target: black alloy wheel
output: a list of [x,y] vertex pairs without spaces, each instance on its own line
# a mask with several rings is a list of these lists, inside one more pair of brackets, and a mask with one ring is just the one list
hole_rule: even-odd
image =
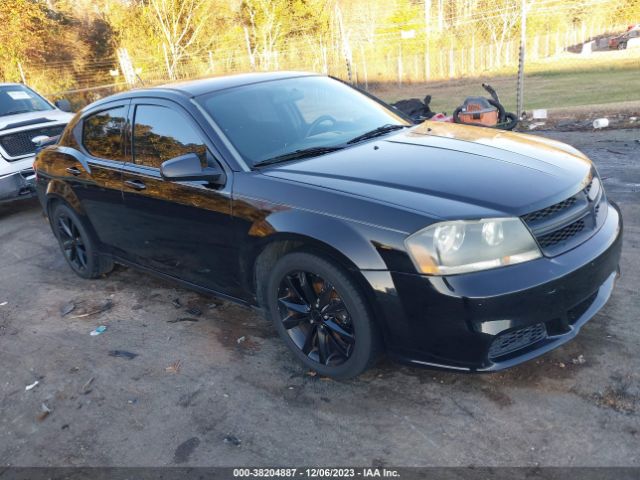
[[60,245],[62,251],[68,264],[75,273],[84,278],[92,279],[110,271],[114,267],[111,259],[100,255],[95,241],[88,228],[83,221],[73,209],[64,203],[59,203],[53,206],[50,217],[51,227]]
[[348,359],[353,351],[356,340],[350,314],[335,287],[320,275],[304,271],[296,271],[288,274],[282,279],[278,292],[280,318],[284,327],[297,347],[310,359],[323,365],[340,365]]
[[78,228],[70,217],[63,213],[56,218],[56,224],[57,232],[64,255],[74,270],[82,271],[86,271],[88,266],[88,261],[87,250],[84,239]]
[[271,269],[264,293],[267,310],[279,335],[295,356],[305,365],[319,374],[337,379],[345,379],[357,376],[375,363],[383,352],[382,339],[368,303],[351,272],[333,261],[319,254],[303,251],[296,251],[281,257]]

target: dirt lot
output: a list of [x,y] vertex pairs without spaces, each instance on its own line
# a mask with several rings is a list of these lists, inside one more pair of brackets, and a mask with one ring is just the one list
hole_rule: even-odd
[[[610,196],[622,206],[626,229],[621,278],[609,304],[583,330],[573,342],[533,362],[499,374],[467,375],[403,367],[388,361],[354,381],[341,383],[312,376],[297,364],[276,337],[270,325],[248,309],[186,291],[136,271],[119,268],[105,279],[84,282],[69,271],[35,200],[0,206],[0,460],[3,465],[43,466],[90,465],[162,466],[167,465],[348,465],[373,466],[450,465],[525,465],[640,466],[640,201],[640,130],[546,134],[573,143],[596,161]],[[139,355],[132,359],[108,356],[110,350],[125,350]],[[100,336],[89,335],[100,324],[108,327]],[[198,320],[170,323],[184,317]]]

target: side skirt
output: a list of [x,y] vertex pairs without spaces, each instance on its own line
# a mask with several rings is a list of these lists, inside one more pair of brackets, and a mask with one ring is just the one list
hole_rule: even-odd
[[259,307],[245,300],[204,287],[155,270],[124,259],[114,255],[106,255],[109,257],[115,262],[124,266],[133,268],[152,275],[156,277],[171,281],[191,290],[208,295],[225,299],[237,304],[251,308],[259,311],[263,311]]

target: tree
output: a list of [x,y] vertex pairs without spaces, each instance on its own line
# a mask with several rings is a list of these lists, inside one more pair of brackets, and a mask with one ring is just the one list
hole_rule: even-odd
[[17,81],[21,80],[20,67],[27,62],[41,62],[46,59],[49,31],[55,27],[54,23],[48,18],[46,5],[28,0],[1,0],[0,5],[0,18],[2,18],[2,28],[0,28],[0,77],[10,81]]
[[204,7],[207,0],[149,0],[149,7],[148,12],[151,23],[155,31],[160,35],[163,40],[162,48],[168,74],[171,79],[176,79],[178,75],[177,70],[181,60],[188,54],[191,47],[196,47],[202,38],[201,34],[203,28],[210,17],[210,11]]

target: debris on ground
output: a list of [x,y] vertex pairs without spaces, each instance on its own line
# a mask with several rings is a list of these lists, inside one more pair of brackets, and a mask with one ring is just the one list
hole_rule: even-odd
[[598,118],[593,121],[593,128],[596,129],[600,129],[605,128],[609,126],[609,122],[608,118]]
[[182,307],[182,304],[179,298],[176,298],[172,300],[172,303],[175,308],[178,309]]
[[81,391],[83,395],[85,395],[89,394],[92,390],[91,386],[93,382],[95,379],[95,377],[91,377],[82,387]]
[[548,114],[546,109],[533,109],[531,113],[533,120],[545,120],[548,118]]
[[409,116],[414,122],[418,123],[431,118],[436,114],[430,109],[431,95],[426,95],[423,100],[416,98],[401,100],[391,105],[391,106]]
[[241,444],[241,440],[235,436],[233,435],[229,435],[224,438],[224,443],[226,443],[231,444],[235,446],[239,446]]
[[174,463],[178,464],[187,462],[194,450],[198,447],[200,443],[200,439],[196,437],[192,437],[187,440],[178,446],[175,451],[174,456]]
[[200,321],[196,318],[186,317],[182,317],[174,319],[170,320],[167,320],[167,323],[189,322],[196,322]]
[[318,375],[316,371],[312,370],[310,370],[306,372],[306,375],[312,377],[316,377]]
[[246,337],[244,336],[242,336],[237,339],[237,344],[240,344],[244,342],[245,340],[246,342]]
[[202,311],[199,308],[195,307],[191,307],[187,309],[187,313],[190,315],[196,316],[200,316],[202,315]]
[[88,312],[72,316],[69,318],[75,319],[82,318],[102,313],[112,308],[113,304],[112,300],[108,299],[105,302],[93,309]]
[[91,337],[92,336],[96,336],[99,335],[105,331],[106,331],[107,327],[103,325],[102,325],[90,332]]
[[8,303],[8,301],[3,301],[1,304],[0,302],[0,306],[6,306]]
[[637,412],[640,399],[632,395],[623,388],[619,388],[607,387],[604,392],[600,392],[593,395],[596,405],[603,407],[610,408],[621,413],[632,414]]
[[67,303],[61,307],[60,312],[61,317],[63,317],[75,310],[76,306],[74,302],[69,302]]
[[52,409],[47,406],[46,403],[42,403],[40,412],[36,417],[38,421],[42,421],[47,418],[52,411]]
[[585,357],[581,354],[576,358],[572,359],[572,363],[575,364],[582,364],[586,363],[586,361]]
[[180,372],[181,366],[182,364],[180,360],[176,360],[176,361],[171,363],[171,364],[164,369],[168,373],[176,374]]
[[25,387],[25,391],[27,391],[31,390],[36,387],[39,383],[39,382],[37,379],[35,382]]
[[121,350],[112,350],[108,352],[109,356],[127,359],[127,360],[131,360],[137,357],[139,355],[138,354],[127,351]]

